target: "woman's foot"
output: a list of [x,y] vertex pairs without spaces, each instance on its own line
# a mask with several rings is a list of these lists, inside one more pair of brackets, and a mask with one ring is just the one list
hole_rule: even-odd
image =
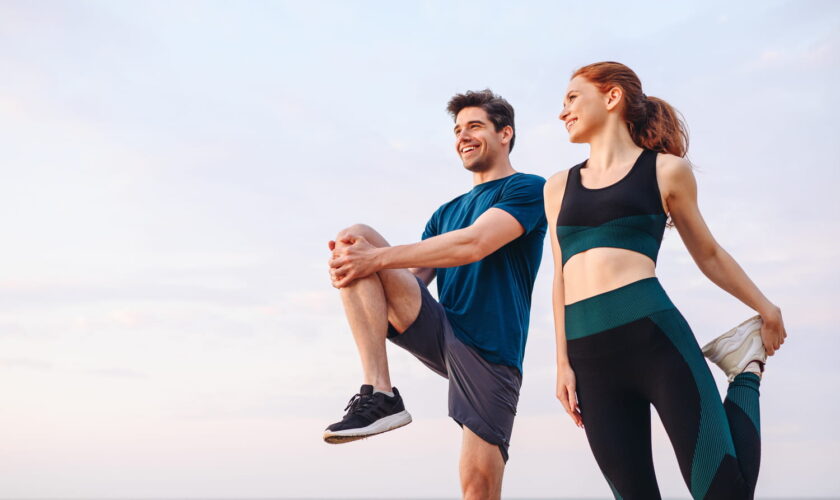
[[767,357],[760,334],[762,323],[761,316],[754,316],[710,342],[702,348],[703,354],[724,371],[728,377],[730,382],[739,374],[745,372],[755,373],[761,377]]

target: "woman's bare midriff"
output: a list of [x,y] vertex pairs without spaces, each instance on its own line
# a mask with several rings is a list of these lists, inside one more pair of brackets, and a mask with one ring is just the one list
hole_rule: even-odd
[[640,253],[625,249],[604,247],[590,249],[575,255],[569,259],[563,269],[564,295],[566,305],[612,290],[639,280],[655,276],[655,263],[648,257]]

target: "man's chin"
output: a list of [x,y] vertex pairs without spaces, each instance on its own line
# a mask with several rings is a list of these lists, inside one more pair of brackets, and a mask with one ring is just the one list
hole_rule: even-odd
[[474,162],[470,163],[464,163],[464,168],[474,173],[482,172],[487,170],[489,165],[484,162]]

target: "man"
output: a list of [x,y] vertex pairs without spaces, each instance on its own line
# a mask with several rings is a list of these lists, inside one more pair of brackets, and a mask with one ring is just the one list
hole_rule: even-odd
[[[546,226],[543,204],[543,178],[514,171],[508,157],[515,141],[514,112],[509,103],[489,90],[454,95],[447,108],[455,120],[455,146],[465,168],[473,173],[473,189],[441,206],[428,221],[420,243],[392,247],[372,228],[358,224],[341,231],[329,245],[333,255],[329,262],[332,285],[340,289],[345,312],[362,360],[364,384],[348,406],[344,419],[328,427],[323,438],[330,443],[346,442],[397,428],[412,421],[389,377],[385,338],[406,349],[434,371],[449,379],[449,414],[463,429],[460,474],[464,498],[485,500],[500,497],[502,479],[521,383],[521,370],[529,319],[531,295],[541,257]],[[440,303],[433,299],[426,287],[437,276]]]

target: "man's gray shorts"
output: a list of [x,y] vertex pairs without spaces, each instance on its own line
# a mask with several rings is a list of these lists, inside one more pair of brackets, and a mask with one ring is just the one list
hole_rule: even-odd
[[508,461],[508,448],[521,385],[521,374],[517,368],[489,362],[455,336],[443,308],[430,294],[424,283],[418,279],[421,291],[421,309],[415,321],[400,335],[392,325],[389,325],[388,337],[392,342],[408,351],[434,371],[449,380],[449,415],[460,425],[464,425],[484,440],[499,447],[504,461]]

